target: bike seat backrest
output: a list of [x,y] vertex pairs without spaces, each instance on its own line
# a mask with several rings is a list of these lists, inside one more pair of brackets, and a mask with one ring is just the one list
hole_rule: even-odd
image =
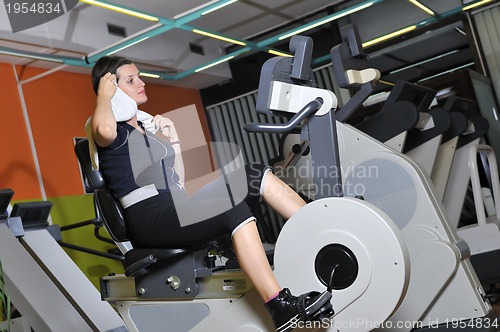
[[82,170],[87,181],[92,190],[96,190],[104,187],[105,183],[101,173],[97,170],[93,170],[89,150],[89,144],[87,139],[83,138],[76,143],[75,147],[75,151],[77,158],[80,163]]
[[113,194],[106,187],[99,189],[95,192],[95,201],[99,212],[104,220],[104,224],[112,239],[116,242],[124,242],[129,241],[126,230],[126,226],[124,218],[124,211],[120,203],[115,198]]
[[97,209],[96,213],[103,219],[104,226],[112,238],[116,242],[124,242],[129,241],[126,232],[126,227],[123,215],[123,208],[106,186],[101,172],[92,168],[89,150],[89,144],[88,140],[84,138],[77,142],[75,146],[75,152],[82,168],[83,173],[87,180],[89,185],[94,192],[94,203]]

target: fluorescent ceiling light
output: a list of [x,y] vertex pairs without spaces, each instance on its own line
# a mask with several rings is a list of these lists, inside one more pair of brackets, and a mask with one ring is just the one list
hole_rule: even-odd
[[120,51],[124,49],[139,43],[149,38],[149,36],[147,37],[145,37],[129,44],[127,44],[119,48],[108,53],[107,54],[108,56],[115,53]]
[[433,75],[419,80],[418,82],[421,82],[429,80],[436,77],[451,73],[460,69],[466,68],[470,66],[475,64],[475,62],[471,62],[466,64],[449,70]]
[[218,0],[212,0],[212,1],[187,10],[181,13],[174,16],[173,17],[174,20],[176,20],[182,17],[186,16],[190,14],[206,7],[214,3],[218,2]]
[[235,44],[243,46],[246,46],[246,43],[233,39],[218,35],[204,31],[197,29],[196,29],[191,30],[195,33],[199,34],[216,39],[217,39]]
[[438,59],[455,53],[459,51],[458,50],[454,50],[431,58],[412,64],[389,72],[389,74],[393,74],[399,72],[424,64]]
[[492,0],[484,0],[477,2],[466,6],[462,8],[462,11],[465,11],[476,7],[482,5],[491,1]]
[[139,74],[139,76],[154,78],[158,79],[159,77],[160,79],[160,75],[146,72],[142,72],[142,70]]
[[427,13],[432,16],[436,16],[435,15],[434,11],[433,11],[429,8],[424,5],[418,1],[416,0],[409,0],[409,2],[410,2],[421,9]]
[[1,50],[0,49],[0,54],[3,55],[13,56],[23,58],[35,60],[50,61],[48,62],[64,63],[64,61],[60,59],[58,59],[31,54],[23,53],[15,51]]
[[217,10],[222,8],[239,0],[231,0],[233,1],[229,1],[218,6],[212,8],[206,11],[201,13],[202,16]]
[[367,47],[383,41],[397,36],[400,35],[404,34],[417,28],[416,24],[403,29],[401,29],[383,36],[374,39],[366,42],[362,44],[363,47]]
[[279,56],[289,57],[293,57],[292,55],[282,52],[275,50],[271,49],[267,51],[269,52],[268,53]]
[[395,83],[383,80],[378,79],[380,80],[377,81],[383,84],[391,86],[395,86]]
[[224,58],[212,63],[202,67],[195,70],[195,72],[199,72],[209,68],[211,67],[227,61],[232,59],[235,56],[231,56]]
[[282,40],[292,36],[314,28],[327,23],[338,19],[369,7],[373,5],[374,3],[375,2],[370,2],[365,4],[364,4],[346,11],[344,12],[340,12],[338,15],[334,15],[317,22],[294,31],[290,33],[283,35],[277,39]]
[[119,7],[120,6],[113,5],[98,1],[94,0],[81,0],[79,1],[90,5],[96,6],[107,9],[127,15],[150,21],[156,22],[159,21],[159,18],[131,10]]

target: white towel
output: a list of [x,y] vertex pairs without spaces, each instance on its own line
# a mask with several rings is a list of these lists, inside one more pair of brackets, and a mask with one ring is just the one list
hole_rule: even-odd
[[[93,170],[99,170],[99,163],[98,154],[95,141],[94,141],[92,132],[91,123],[92,115],[86,122],[84,126],[89,144],[89,152]],[[153,121],[153,117],[150,114],[140,110],[138,110],[137,115],[137,120],[143,122],[144,128],[153,134],[155,134],[157,130]]]

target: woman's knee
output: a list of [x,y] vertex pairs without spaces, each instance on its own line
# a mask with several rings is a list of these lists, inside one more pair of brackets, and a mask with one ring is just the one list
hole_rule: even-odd
[[252,163],[245,166],[246,170],[248,186],[248,194],[254,197],[262,195],[263,189],[265,185],[266,180],[268,176],[267,175],[271,173],[271,168],[260,163]]

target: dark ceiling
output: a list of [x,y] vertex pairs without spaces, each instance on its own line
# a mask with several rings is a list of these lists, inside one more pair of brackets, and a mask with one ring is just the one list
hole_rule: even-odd
[[[374,93],[390,90],[394,83],[399,80],[422,84],[426,81],[453,71],[468,68],[480,71],[475,60],[477,56],[471,30],[466,15],[461,12],[436,21],[426,27],[365,49],[372,66],[381,72],[381,79],[375,88]],[[257,89],[260,70],[264,62],[273,56],[265,53],[255,53],[230,62],[232,78],[213,86],[201,90],[203,99],[207,105],[214,104],[243,93]],[[334,23],[314,30],[304,35],[312,37],[314,41],[313,59],[324,59],[315,62],[314,66],[319,67],[331,63],[331,59],[326,56],[332,47],[340,42],[339,31],[340,24]],[[288,51],[288,43],[282,43],[274,46],[284,51]],[[323,15],[327,15],[333,8],[326,8]]]

